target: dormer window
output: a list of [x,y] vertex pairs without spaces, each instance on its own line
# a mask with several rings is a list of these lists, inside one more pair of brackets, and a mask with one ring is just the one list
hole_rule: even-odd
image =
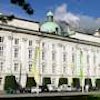
[[0,42],[3,42],[4,38],[5,37],[0,37]]
[[55,27],[57,28],[55,29],[57,34],[59,31],[58,27]]

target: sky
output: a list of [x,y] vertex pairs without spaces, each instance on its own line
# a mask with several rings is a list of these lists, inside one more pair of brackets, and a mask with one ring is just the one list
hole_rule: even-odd
[[[20,7],[16,5],[11,4],[10,1],[11,0],[0,0],[0,13],[7,14],[13,14],[18,17],[21,18],[37,21],[41,21],[45,20],[45,18],[47,11],[52,10],[54,14],[56,20],[63,20],[68,23],[70,23],[75,26],[79,27],[79,25],[86,28],[86,27],[91,28],[89,27],[93,28],[99,26],[100,26],[100,0],[26,0],[26,2],[29,2],[34,10],[35,11],[33,15],[29,15]],[[85,25],[83,24],[87,24],[87,26]]]
[[29,16],[29,15],[25,13],[25,11],[21,9],[22,8],[15,5],[12,5],[10,2],[10,0],[0,0],[0,12],[6,14],[8,14],[12,13],[17,16],[20,17],[28,19],[36,20],[40,20],[44,19],[45,15],[48,10],[52,10],[54,12],[56,8],[63,4],[65,4],[69,7],[67,7],[68,11],[69,11],[77,15],[85,15],[90,16],[94,18],[96,18],[100,17],[100,0],[27,0],[27,2],[29,2],[34,10],[35,10],[35,13],[33,15]]

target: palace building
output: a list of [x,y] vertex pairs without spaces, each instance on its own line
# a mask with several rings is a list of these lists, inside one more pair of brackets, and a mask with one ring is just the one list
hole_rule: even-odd
[[[8,20],[6,15],[4,20],[0,20],[0,89],[2,90],[4,89],[5,79],[6,76],[13,75],[16,77],[16,81],[23,87],[26,87],[27,79],[27,77],[33,77],[38,85],[42,85],[45,81],[49,79],[50,83],[54,84],[57,86],[60,84],[67,83],[65,84],[71,85],[75,87],[80,86],[84,86],[87,84],[94,87],[99,85],[98,81],[100,80],[100,31],[97,31],[93,34],[87,34],[80,32],[70,30],[70,27],[66,27],[67,32],[63,32],[60,24],[56,23],[53,17],[53,14],[50,10],[47,14],[47,21],[44,21],[41,25],[39,22],[31,21],[14,17],[12,20]],[[63,82],[61,83],[58,82]]]

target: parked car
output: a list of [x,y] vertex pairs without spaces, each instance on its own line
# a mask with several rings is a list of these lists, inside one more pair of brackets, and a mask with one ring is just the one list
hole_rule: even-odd
[[49,84],[47,85],[49,92],[55,92],[59,89],[53,84]]
[[66,89],[70,90],[70,88],[68,89],[68,85],[67,84],[63,84],[59,86],[58,89],[59,93],[61,91],[66,91],[68,90]]
[[41,88],[39,87],[32,87],[31,89],[31,93],[38,93],[42,92]]
[[82,91],[82,87],[78,87],[78,89],[77,87],[75,91],[80,92]]
[[25,93],[31,93],[31,88],[26,88],[24,89]]
[[18,92],[19,91],[21,93],[31,93],[31,88],[27,87],[26,88],[22,88],[15,90]]
[[61,91],[76,91],[76,88],[73,87],[67,84],[63,84],[59,86],[58,89],[59,93]]
[[47,86],[45,85],[41,86],[38,86],[41,88],[41,92],[49,92],[49,90]]

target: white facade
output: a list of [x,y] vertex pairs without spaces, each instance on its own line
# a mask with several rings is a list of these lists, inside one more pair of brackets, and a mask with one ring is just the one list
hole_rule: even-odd
[[[87,78],[91,79],[93,85],[95,86],[95,80],[100,78],[100,38],[92,36],[93,35],[88,35],[76,32],[76,34],[72,35],[69,37],[64,37],[56,35],[50,34],[44,32],[40,32],[39,29],[39,23],[24,21],[26,20],[14,19],[14,22],[9,22],[5,24],[0,22],[0,72],[0,89],[3,90],[5,80],[5,76],[13,74],[16,78],[16,79],[24,88],[26,85],[27,75],[32,76],[30,74],[32,67],[34,56],[35,56],[36,48],[37,46],[39,49],[40,53],[37,66],[36,66],[39,72],[39,83],[42,84],[43,78],[48,77],[52,78],[51,79],[51,83],[58,85],[59,83],[59,79],[62,78],[67,78],[68,80],[68,84],[71,85],[73,81],[72,79],[75,78],[79,78],[80,82],[80,83],[83,87],[85,83],[85,79]],[[21,77],[21,81],[20,82],[20,77]]]

